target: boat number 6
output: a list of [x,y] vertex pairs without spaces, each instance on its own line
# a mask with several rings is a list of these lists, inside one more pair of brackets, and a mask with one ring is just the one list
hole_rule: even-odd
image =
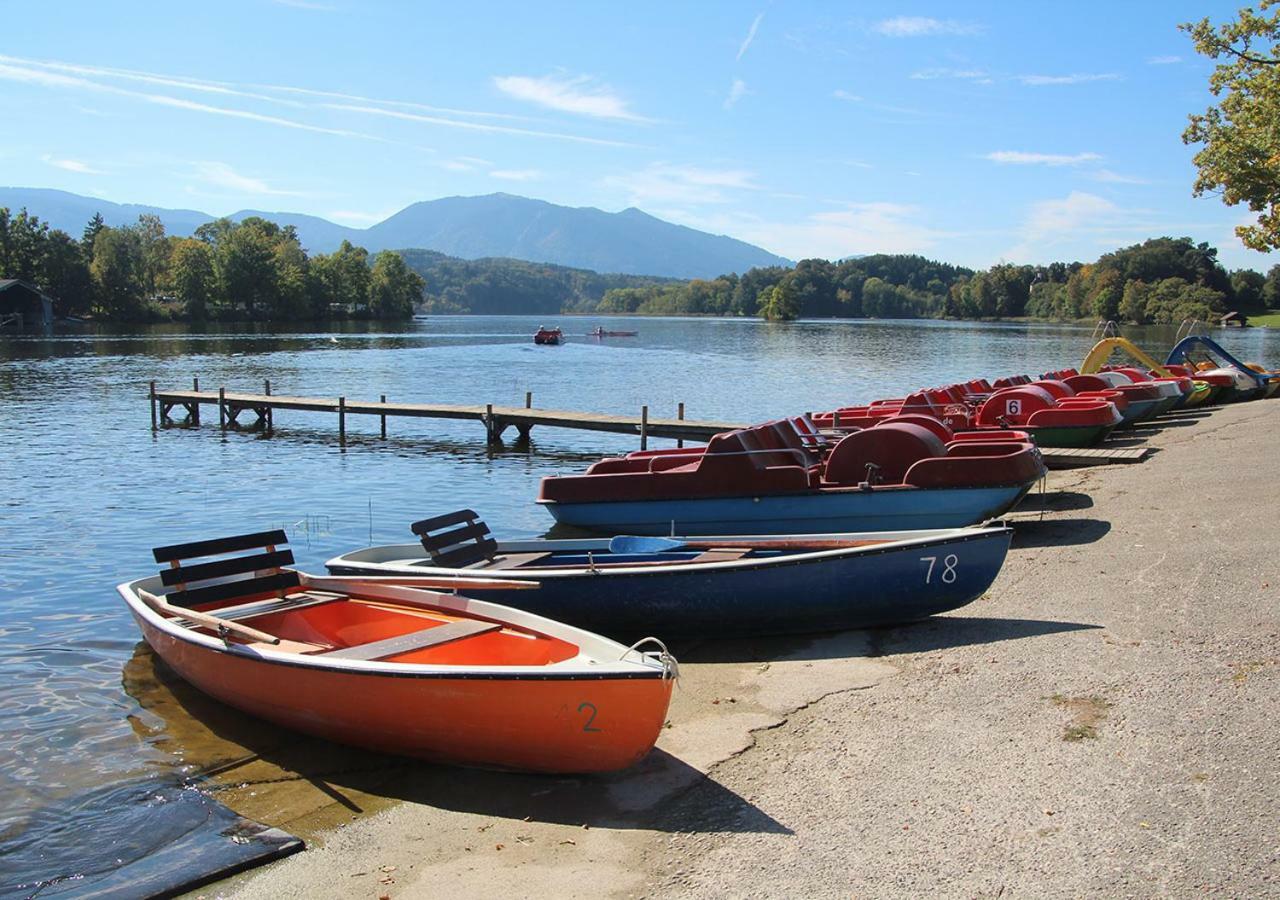
[[603,732],[601,728],[592,727],[592,724],[598,712],[597,706],[589,702],[582,702],[578,708],[579,714],[585,710],[589,710],[588,718],[583,727],[583,732]]
[[[942,559],[943,567],[939,577],[942,582],[948,584],[954,583],[957,577],[956,568],[958,564],[958,555],[950,554]],[[936,556],[920,557],[920,562],[928,562],[928,567],[926,573],[925,583],[930,584],[938,560]]]
[[1017,416],[1021,414],[1022,408],[1022,399],[1010,399],[1006,401],[1006,414],[1010,416]]

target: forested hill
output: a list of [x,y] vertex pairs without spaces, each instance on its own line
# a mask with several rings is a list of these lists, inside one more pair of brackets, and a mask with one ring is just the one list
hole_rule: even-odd
[[[241,210],[227,216],[233,223],[255,218],[291,228],[303,249],[312,254],[330,254],[346,241],[374,252],[402,248],[421,248],[465,259],[507,258],[596,271],[674,278],[713,277],[723,272],[743,272],[755,266],[790,265],[790,261],[746,242],[669,223],[632,207],[615,213],[589,207],[569,207],[503,193],[480,196],[443,198],[414,203],[382,221],[364,229],[340,225],[318,217],[287,212]],[[50,189],[0,187],[0,205],[16,213],[23,208],[52,228],[76,235],[97,214],[110,227],[132,226],[140,215],[156,216],[170,236],[188,237],[215,218],[205,212],[121,204]]]
[[617,289],[643,289],[683,285],[679,280],[619,274],[603,274],[588,270],[502,258],[466,260],[427,250],[410,249],[398,251],[409,268],[425,281],[423,311],[434,313],[513,314],[549,315],[564,312],[594,312],[607,291]]

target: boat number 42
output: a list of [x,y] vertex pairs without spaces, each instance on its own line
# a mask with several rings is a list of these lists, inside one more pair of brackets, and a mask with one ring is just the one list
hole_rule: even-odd
[[[938,577],[943,583],[950,584],[956,581],[957,575],[958,555],[950,554],[941,559],[942,566]],[[920,558],[921,563],[927,563],[925,583],[930,585],[940,558],[936,556],[926,556]]]

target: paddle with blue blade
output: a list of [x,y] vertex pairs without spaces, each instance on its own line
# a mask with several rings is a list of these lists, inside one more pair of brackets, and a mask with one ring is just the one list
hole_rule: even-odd
[[806,538],[795,536],[770,539],[683,539],[651,536],[636,536],[620,535],[610,539],[608,547],[610,553],[617,555],[632,555],[655,554],[685,550],[709,550],[731,548],[740,548],[766,550],[819,550],[848,548],[886,543],[886,539],[845,539],[825,537]]

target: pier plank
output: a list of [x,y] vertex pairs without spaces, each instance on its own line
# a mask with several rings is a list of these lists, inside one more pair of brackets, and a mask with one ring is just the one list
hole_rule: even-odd
[[[533,426],[566,428],[626,434],[640,434],[643,417],[573,411],[536,409],[527,407],[367,401],[344,399],[340,406],[346,415],[368,415],[386,417],[428,418],[484,421],[490,410],[494,419],[503,427],[512,426],[524,431]],[[339,398],[302,397],[277,394],[255,394],[224,391],[220,397],[223,404],[249,409],[284,410],[338,414],[340,405]],[[706,440],[718,433],[744,427],[743,423],[702,421],[674,418],[649,418],[643,423],[648,435],[653,437]],[[157,390],[154,396],[163,411],[165,405],[217,405],[220,401],[219,393],[194,390]]]

